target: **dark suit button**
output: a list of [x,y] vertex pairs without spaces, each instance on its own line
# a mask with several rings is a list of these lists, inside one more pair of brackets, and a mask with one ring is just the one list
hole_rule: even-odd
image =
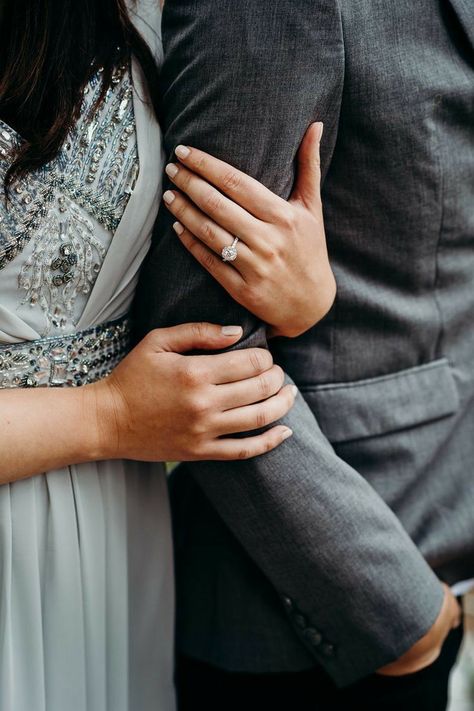
[[293,607],[293,603],[290,597],[285,596],[284,598],[283,596],[283,603],[285,607],[288,611],[291,611]]
[[322,652],[325,656],[330,657],[334,656],[335,650],[335,646],[329,643],[324,643],[321,648]]
[[320,632],[314,628],[310,627],[305,629],[303,633],[304,638],[312,645],[316,647],[320,645],[322,641],[322,636]]
[[305,629],[306,625],[306,620],[304,616],[300,614],[295,614],[293,617],[294,623],[301,629]]

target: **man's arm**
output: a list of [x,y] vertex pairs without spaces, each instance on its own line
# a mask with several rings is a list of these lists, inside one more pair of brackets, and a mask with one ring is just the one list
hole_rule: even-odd
[[[284,421],[295,434],[275,451],[246,462],[199,462],[189,465],[199,483],[221,516],[278,591],[292,623],[296,612],[305,615],[311,635],[292,625],[304,644],[339,685],[346,685],[399,657],[428,631],[439,613],[443,598],[442,587],[393,513],[358,473],[336,456],[301,395]],[[286,199],[294,181],[294,156],[310,121],[324,120],[323,172],[327,168],[336,138],[344,71],[342,31],[335,3],[281,0],[277,3],[254,0],[166,0],[163,27],[165,50],[162,121],[168,157],[179,142],[202,148],[249,173]],[[166,210],[161,208],[153,247],[143,271],[136,308],[142,330],[196,320],[242,325],[245,333],[239,347],[266,346],[264,326],[232,300],[179,243]]]

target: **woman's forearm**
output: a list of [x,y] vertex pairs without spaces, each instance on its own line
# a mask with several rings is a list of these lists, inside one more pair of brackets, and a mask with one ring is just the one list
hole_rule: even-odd
[[93,386],[87,386],[80,388],[49,388],[0,390],[0,485],[71,464],[103,458],[106,454],[100,451],[100,442],[105,440],[99,437],[96,422],[95,392]]
[[[275,425],[258,434],[251,432],[276,422],[293,407],[295,392],[290,385],[284,385],[283,370],[274,364],[269,352],[257,349],[241,350],[212,355],[184,356],[180,354],[198,350],[221,350],[238,341],[242,333],[241,327],[191,323],[151,332],[131,351],[109,376],[95,383],[76,388],[0,389],[0,485],[67,465],[89,461],[121,458],[145,461],[171,461],[250,458],[272,450],[292,433],[285,426]],[[242,432],[252,433],[243,438],[233,436]]]

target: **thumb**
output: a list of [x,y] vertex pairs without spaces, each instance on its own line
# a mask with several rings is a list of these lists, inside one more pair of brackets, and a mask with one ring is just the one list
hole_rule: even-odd
[[204,322],[188,323],[168,328],[156,329],[150,333],[149,337],[152,341],[152,347],[158,352],[167,352],[184,353],[194,350],[201,350],[224,349],[238,341],[242,336],[243,332],[241,326],[220,326]]
[[320,182],[321,178],[320,165],[320,143],[323,131],[323,124],[319,122],[311,124],[306,132],[298,152],[297,163],[298,161],[298,170],[296,184],[291,197],[289,201],[298,201],[302,202],[310,209],[319,205],[321,200],[320,191]]

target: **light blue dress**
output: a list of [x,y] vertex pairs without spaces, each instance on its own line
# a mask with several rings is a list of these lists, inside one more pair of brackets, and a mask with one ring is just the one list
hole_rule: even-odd
[[[108,461],[63,468],[0,487],[0,711],[174,711],[173,644],[174,602],[171,532],[164,466],[126,461]],[[100,88],[100,73],[86,86],[81,117],[55,162],[27,177],[14,188],[10,207],[0,206],[0,387],[85,383],[107,372],[123,355],[127,313],[132,300],[139,268],[147,250],[160,196],[163,160],[160,130],[147,103],[140,70],[134,61],[116,69],[111,89],[96,114],[91,111]],[[158,3],[141,0],[136,21],[160,58]],[[0,183],[8,166],[11,147],[22,139],[7,126],[0,123]],[[114,321],[108,329],[94,327]]]

